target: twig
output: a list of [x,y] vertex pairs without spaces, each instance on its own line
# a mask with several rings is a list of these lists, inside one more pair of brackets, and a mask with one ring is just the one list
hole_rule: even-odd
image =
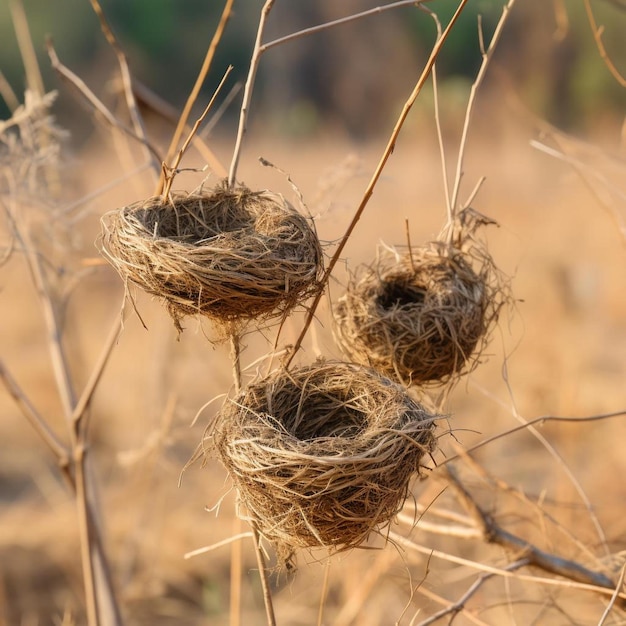
[[589,570],[578,563],[541,550],[533,544],[501,528],[494,519],[477,504],[469,492],[463,485],[452,467],[447,466],[447,477],[465,506],[482,530],[484,538],[487,543],[495,543],[507,549],[522,553],[529,564],[548,572],[581,583],[614,589],[615,585],[613,581],[602,573]]
[[104,119],[110,125],[132,138],[136,140],[147,148],[152,156],[160,162],[162,161],[156,149],[145,139],[137,135],[135,131],[116,118],[88,87],[83,80],[68,68],[60,61],[50,38],[46,39],[46,48],[53,68],[57,73],[74,87]]
[[[174,156],[179,142],[181,138],[194,105],[196,101],[213,60],[216,50],[221,39],[231,14],[234,0],[226,0],[219,22],[211,41],[195,83],[188,97],[171,140],[165,159],[165,163],[169,163]],[[166,181],[162,171],[155,195],[161,194]],[[170,166],[173,169],[178,166]]]
[[261,56],[261,43],[266,21],[274,3],[274,0],[267,0],[262,8],[260,16],[256,38],[251,59],[248,76],[245,85],[237,135],[228,177],[228,184],[232,189],[236,182],[237,169],[241,153],[243,138],[246,131],[248,114],[255,80]]
[[390,9],[394,9],[402,6],[419,5],[433,0],[403,0],[352,15],[302,30],[263,44],[261,43],[267,17],[275,0],[267,0],[262,9],[248,76],[245,84],[243,100],[240,115],[240,121],[228,179],[231,187],[235,184],[243,137],[246,131],[247,118],[255,79],[262,54],[272,48],[296,39],[311,35],[330,28],[352,22],[367,16],[378,14]]
[[179,151],[171,167],[165,166],[165,163],[162,171],[169,170],[169,174],[164,174],[166,183],[162,193],[164,198],[167,198],[170,192],[171,186],[178,170],[178,168],[184,154],[188,148],[193,138],[197,133],[198,129],[206,117],[222,87],[233,68],[231,64],[225,72],[220,82],[208,104],[201,115],[195,123],[182,147]]
[[615,586],[615,591],[610,600],[610,601],[602,615],[599,621],[597,626],[603,626],[605,622],[613,608],[619,596],[620,591],[624,583],[626,572],[626,564],[624,564],[621,569],[620,575],[618,580]]
[[106,18],[98,0],[90,0],[91,5],[99,20],[102,31],[107,41],[113,50],[117,58],[120,70],[125,98],[136,135],[140,140],[149,159],[155,175],[158,177],[161,172],[161,164],[155,157],[148,147],[148,141],[144,124],[135,99],[132,78],[126,56],[118,42]]
[[19,101],[17,97],[10,84],[3,73],[0,70],[0,95],[9,109],[12,114],[19,106]]
[[[582,423],[600,421],[617,417],[626,416],[626,410],[584,417],[546,416],[537,417],[522,424],[490,437],[466,449],[463,454],[471,453],[495,441],[520,431],[526,430],[535,425],[547,422],[558,422],[573,423],[578,422]],[[456,454],[438,462],[438,467],[442,467],[454,461],[459,459],[460,455]]]
[[388,10],[410,5],[419,6],[434,0],[401,0],[387,5],[377,7],[342,18],[304,29],[269,42],[261,46],[260,52],[262,53],[273,47],[286,43],[290,41],[320,32],[333,27],[346,24],[368,16],[380,14]]
[[[459,192],[461,180],[463,173],[463,165],[469,128],[474,108],[477,92],[484,78],[488,66],[503,30],[504,25],[515,0],[509,0],[503,10],[501,17],[496,27],[487,51],[482,54],[482,62],[476,78],[471,87],[459,148],[458,159],[451,200],[452,214],[454,219]],[[452,236],[452,228],[449,229],[450,236]]]
[[324,609],[329,589],[331,560],[327,558],[324,571],[324,576],[322,584],[321,595],[319,605],[317,621],[317,626],[323,626],[324,622],[323,619]]
[[212,551],[217,549],[234,543],[238,543],[241,539],[252,537],[252,532],[241,532],[243,533],[238,533],[214,544],[193,550],[184,554],[183,557],[186,560]]
[[7,390],[23,414],[56,458],[60,466],[67,468],[69,461],[69,451],[56,435],[43,417],[32,404],[27,396],[5,366],[4,362],[0,359],[0,376]]
[[[453,218],[453,212],[450,197],[446,157],[445,152],[440,114],[437,73],[436,64],[434,64],[432,70],[433,93],[435,122],[441,162],[443,182],[447,213],[448,222],[452,224]],[[429,14],[435,23],[437,34],[437,39],[441,38],[442,32],[441,23],[436,13],[425,6],[421,6],[420,9]]]
[[616,68],[607,52],[602,39],[602,35],[604,31],[604,27],[598,27],[589,0],[584,0],[584,3],[588,19],[599,54],[612,75],[622,87],[626,87],[626,79]]
[[[593,592],[604,595],[611,595],[615,592],[613,583],[608,587],[591,583],[583,583],[568,579],[552,578],[515,573],[480,562],[471,560],[418,544],[397,533],[390,531],[389,538],[399,545],[419,553],[432,556],[436,558],[460,565],[468,566],[476,570],[495,574],[504,577],[513,577],[521,581]],[[626,602],[626,594],[620,592],[619,599]]]
[[412,92],[406,101],[374,173],[367,187],[363,197],[348,227],[330,261],[320,281],[318,289],[308,310],[303,328],[286,362],[286,367],[288,367],[299,349],[312,321],[330,276],[340,257],[342,252],[368,203],[370,198],[386,164],[393,151],[400,132],[407,117],[412,107],[428,77],[444,43],[466,4],[468,0],[461,0],[455,12],[442,35],[434,45],[428,60]]
[[[270,586],[268,578],[267,568],[260,541],[260,534],[258,529],[255,524],[251,522],[255,553],[259,571],[265,607],[268,626],[275,626],[276,624]],[[241,354],[240,337],[235,329],[231,329],[230,338],[231,356],[235,394],[241,390]]]
[[[420,622],[415,626],[428,626],[451,614],[450,624],[455,615],[464,609],[466,604],[485,582],[496,575],[495,573],[482,573],[477,578],[464,594],[454,603],[432,615],[427,619]],[[528,564],[528,559],[524,558],[511,563],[502,570],[512,572]]]

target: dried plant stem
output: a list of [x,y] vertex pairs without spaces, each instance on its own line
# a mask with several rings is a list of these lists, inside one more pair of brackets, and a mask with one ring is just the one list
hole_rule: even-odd
[[330,574],[331,560],[327,559],[325,564],[324,575],[322,585],[320,601],[319,605],[317,622],[317,626],[323,626],[324,622],[323,617],[326,600],[328,595],[330,578]]
[[597,626],[602,626],[604,625],[618,598],[624,582],[626,574],[626,563],[621,569],[620,575],[616,585],[614,593],[611,598],[609,603],[599,621]]
[[[455,602],[443,609],[435,613],[427,619],[416,624],[415,626],[429,626],[435,623],[445,617],[450,616],[450,623],[456,615],[464,610],[466,604],[479,590],[486,581],[495,576],[495,573],[482,573],[477,578],[464,594]],[[507,565],[503,570],[510,572],[521,568],[528,564],[528,559],[521,559]]]
[[[507,19],[515,0],[509,0],[507,4],[503,7],[503,11],[488,48],[485,52],[481,44],[482,62],[479,71],[470,91],[460,143],[455,178],[450,203],[452,209],[453,219],[459,194],[461,180],[463,173],[463,165],[469,128],[474,108],[477,92],[485,76],[487,68],[492,57],[496,46],[502,33],[504,25]],[[450,236],[452,236],[452,228],[449,229]],[[482,42],[482,31],[479,32]]]
[[161,169],[161,164],[155,157],[148,147],[148,141],[144,124],[135,99],[131,75],[126,56],[119,44],[106,18],[98,0],[90,0],[91,5],[99,20],[102,31],[107,41],[113,50],[117,58],[120,70],[126,103],[130,114],[133,127],[137,136],[140,140],[156,176],[159,176]]
[[218,86],[208,104],[201,115],[195,123],[190,132],[186,140],[176,156],[171,167],[169,167],[164,164],[163,169],[165,180],[165,185],[162,193],[165,199],[169,195],[172,184],[183,156],[197,132],[200,126],[206,117],[222,87],[233,68],[231,64],[225,72]]
[[405,103],[380,160],[368,185],[361,201],[349,225],[329,263],[320,282],[319,287],[308,310],[303,328],[286,362],[286,366],[288,367],[301,346],[323,294],[327,283],[351,235],[366,207],[385,166],[395,147],[396,142],[405,121],[411,109],[428,77],[444,43],[466,4],[468,0],[461,0],[455,12],[442,35],[436,42],[421,75],[408,99]]
[[144,138],[138,136],[136,132],[116,118],[88,87],[83,80],[63,64],[60,61],[50,38],[46,40],[46,47],[53,69],[65,80],[70,84],[86,99],[96,112],[100,114],[108,124],[145,146],[155,160],[156,159],[160,164],[162,161],[156,149]]
[[[275,626],[276,623],[267,569],[263,552],[260,542],[260,534],[258,529],[254,523],[251,523],[255,553],[259,571],[267,619],[268,626]],[[237,331],[233,330],[230,334],[230,338],[231,358],[233,370],[233,377],[235,393],[239,393],[242,385],[241,378],[241,351],[240,338]],[[241,569],[241,563],[237,566]]]
[[260,51],[262,53],[273,47],[286,43],[290,41],[320,32],[333,27],[346,24],[368,16],[377,15],[389,10],[398,8],[404,6],[419,6],[434,0],[401,0],[387,5],[377,7],[339,19],[301,30],[269,42],[261,46]]
[[580,583],[614,589],[616,584],[604,574],[590,570],[575,562],[544,551],[527,541],[501,528],[493,518],[483,510],[475,501],[468,490],[463,485],[454,469],[450,465],[446,469],[446,477],[467,509],[481,529],[485,540],[489,543],[494,543],[514,552],[523,554],[529,565],[537,567],[545,571]]
[[262,8],[259,21],[256,38],[250,64],[248,76],[245,84],[242,104],[240,114],[239,125],[228,178],[228,183],[231,188],[235,185],[238,165],[241,153],[243,138],[246,131],[248,113],[251,101],[254,84],[261,56],[261,43],[266,21],[274,3],[274,0],[267,0]]
[[[229,622],[230,626],[241,626],[241,591],[243,554],[241,541],[234,541],[231,545],[230,564],[231,562],[229,592],[230,590],[229,615]],[[233,520],[233,536],[242,536],[242,521],[240,517],[235,514]]]
[[599,54],[612,75],[622,87],[626,87],[626,79],[615,66],[607,52],[602,39],[602,35],[604,31],[604,27],[599,27],[595,19],[591,6],[590,0],[583,0],[590,25]]
[[[219,22],[211,41],[195,83],[188,97],[182,112],[180,116],[169,146],[165,159],[165,163],[169,163],[174,156],[179,142],[186,127],[190,114],[210,68],[218,45],[221,39],[231,14],[234,0],[226,0]],[[163,170],[155,194],[156,195],[162,194],[166,181]],[[177,166],[172,166],[173,170]]]
[[255,548],[255,552],[261,581],[262,588],[267,621],[268,626],[276,626],[276,621],[274,613],[273,605],[266,564],[262,548],[260,544],[260,534],[257,528],[253,524],[253,539]]
[[265,44],[261,43],[267,17],[273,6],[275,0],[267,0],[262,9],[260,18],[248,76],[245,84],[243,100],[241,109],[239,126],[228,179],[231,187],[235,184],[238,164],[240,157],[243,138],[245,134],[248,113],[255,79],[262,54],[272,48],[296,39],[317,33],[330,28],[352,22],[367,16],[378,14],[390,9],[394,9],[402,6],[419,5],[433,0],[403,0],[379,7],[299,31],[269,42]]

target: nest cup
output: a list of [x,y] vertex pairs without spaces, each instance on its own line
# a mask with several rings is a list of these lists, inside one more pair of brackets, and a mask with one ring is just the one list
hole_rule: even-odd
[[217,418],[212,433],[213,445],[233,479],[246,514],[264,537],[276,546],[279,559],[289,565],[296,548],[326,547],[335,551],[360,546],[371,532],[390,521],[404,505],[411,477],[421,469],[422,458],[433,450],[435,442],[433,432],[435,417],[409,396],[402,387],[370,369],[353,364],[321,362],[288,372],[280,370],[261,381],[250,385],[231,401],[227,401]]
[[173,192],[166,200],[159,196],[135,203],[103,216],[103,251],[125,281],[131,281],[150,293],[163,298],[179,331],[181,318],[187,315],[201,314],[224,323],[279,316],[307,298],[316,288],[323,266],[320,243],[308,220],[297,212],[281,195],[268,191],[254,192],[243,186],[230,189],[224,181],[210,191],[199,195]]
[[490,256],[475,247],[470,254],[439,241],[413,250],[398,261],[395,257],[379,259],[375,265],[367,268],[360,279],[352,281],[334,309],[335,336],[345,355],[354,362],[368,365],[406,384],[443,384],[472,369],[477,362],[501,307],[502,296]]

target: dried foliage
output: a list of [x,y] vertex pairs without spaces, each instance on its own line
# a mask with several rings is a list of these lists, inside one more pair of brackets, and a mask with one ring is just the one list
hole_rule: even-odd
[[159,196],[135,203],[103,216],[103,252],[123,278],[164,299],[177,328],[181,331],[180,320],[186,315],[203,314],[218,322],[238,322],[281,315],[303,301],[315,289],[323,266],[321,245],[307,219],[298,213],[281,195],[268,191],[254,192],[243,186],[230,189],[224,182],[207,193],[197,196],[175,191],[165,200]]
[[472,212],[463,214],[461,227],[457,226],[451,242],[437,241],[409,251],[400,257],[394,254],[383,254],[356,279],[349,284],[346,292],[338,302],[334,311],[336,339],[347,357],[357,363],[371,366],[387,375],[397,378],[404,384],[441,384],[453,380],[476,365],[505,299],[503,285],[488,253],[473,236],[474,229],[483,218]]
[[373,531],[391,520],[403,506],[411,477],[420,471],[422,458],[434,449],[435,440],[432,432],[436,418],[410,397],[402,387],[370,369],[352,364],[322,361],[290,372],[280,370],[249,386],[234,399],[226,403],[215,421],[210,440],[233,479],[244,511],[262,534],[277,547],[279,558],[288,565],[295,549],[301,547],[323,547],[339,550],[360,546]]

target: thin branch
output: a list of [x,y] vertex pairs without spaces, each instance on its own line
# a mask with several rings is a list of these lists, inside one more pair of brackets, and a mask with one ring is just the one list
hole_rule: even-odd
[[398,8],[404,6],[418,6],[434,0],[401,0],[387,5],[377,7],[342,18],[301,30],[269,42],[261,46],[260,52],[262,53],[273,47],[286,43],[290,41],[317,33],[330,28],[352,22],[362,18],[383,13],[388,10]]
[[626,572],[626,564],[624,564],[621,569],[620,575],[618,580],[615,586],[615,591],[611,598],[609,603],[599,621],[597,626],[603,626],[605,622],[613,608],[619,596],[619,593],[624,583]]
[[253,537],[252,532],[241,532],[209,546],[205,546],[191,551],[184,554],[183,557],[186,560],[212,551],[239,541],[244,538]]
[[[469,454],[495,441],[508,436],[519,431],[526,430],[535,425],[547,422],[558,422],[573,423],[578,422],[583,423],[601,421],[613,418],[626,416],[626,410],[619,411],[591,416],[583,417],[547,416],[537,417],[522,424],[490,437],[464,450],[464,454]],[[439,462],[437,467],[442,467],[460,458],[460,454],[456,454]]]
[[[447,607],[435,613],[427,619],[420,622],[415,626],[428,626],[451,614],[450,622],[459,612],[464,610],[465,606],[474,594],[475,595],[485,582],[496,575],[495,573],[484,573],[479,575],[473,583],[463,595],[458,600]],[[524,558],[511,563],[502,570],[511,572],[521,568],[528,564],[528,559]]]
[[[507,19],[515,0],[510,0],[504,8],[491,40],[489,47],[486,52],[482,54],[482,62],[476,78],[471,88],[467,106],[460,144],[455,177],[451,200],[451,204],[453,215],[456,210],[456,206],[458,198],[461,180],[463,173],[463,165],[469,128],[474,108],[477,92],[484,78],[488,66],[503,30],[504,25]],[[448,231],[452,234],[452,228]]]
[[0,360],[0,376],[7,390],[23,414],[56,458],[59,464],[63,467],[67,467],[69,460],[69,451],[56,435],[41,414],[37,411],[19,385],[12,376],[2,360]]
[[134,139],[146,147],[154,158],[160,163],[162,160],[157,151],[148,141],[137,135],[135,131],[116,118],[88,87],[84,81],[68,68],[60,61],[50,38],[46,39],[46,47],[53,69],[82,95],[96,111],[102,115],[105,121],[113,127],[118,129],[125,134]]
[[[188,97],[171,140],[164,162],[169,164],[174,155],[185,128],[193,107],[196,101],[214,58],[215,52],[221,39],[231,14],[234,0],[226,0],[219,22],[211,41],[195,83]],[[162,173],[156,192],[156,194],[161,194],[166,181]],[[176,165],[171,168],[175,169]]]
[[262,8],[259,21],[256,38],[250,64],[249,72],[245,85],[237,135],[228,177],[228,184],[231,188],[235,185],[238,165],[241,153],[243,138],[246,131],[248,113],[251,101],[254,84],[261,56],[261,43],[266,21],[274,3],[274,0],[267,0]]
[[595,19],[591,6],[590,0],[584,0],[584,3],[588,19],[599,54],[612,75],[615,79],[622,87],[626,87],[626,79],[615,66],[607,52],[602,39],[602,35],[604,31],[604,27],[599,27]]
[[412,92],[406,101],[390,137],[377,167],[367,187],[363,197],[348,227],[330,261],[320,282],[319,287],[308,310],[303,328],[286,362],[287,368],[298,351],[312,321],[330,276],[340,257],[370,198],[386,164],[393,151],[400,132],[411,109],[428,77],[444,43],[466,4],[468,0],[461,0],[455,12],[441,37],[434,45],[428,60]]
[[267,567],[262,548],[260,544],[260,535],[258,530],[253,524],[253,537],[257,561],[262,588],[267,621],[268,626],[276,626],[276,620],[274,612],[271,592],[267,572]]
[[201,115],[195,123],[182,147],[179,151],[171,167],[164,166],[162,171],[169,170],[169,175],[164,173],[166,182],[162,192],[164,197],[168,196],[174,179],[183,156],[190,144],[194,136],[196,136],[198,129],[206,117],[222,87],[233,68],[231,64],[225,72],[220,82],[208,104]]
[[118,60],[126,102],[131,118],[136,135],[140,140],[149,158],[156,177],[160,175],[162,166],[148,147],[148,141],[145,127],[134,96],[133,82],[126,56],[118,42],[106,18],[98,0],[90,0],[91,5],[99,20],[102,31],[107,41],[113,50]]
[[487,543],[493,543],[522,554],[529,564],[548,572],[581,583],[614,589],[615,583],[604,574],[590,570],[576,562],[544,551],[528,541],[505,530],[498,525],[494,518],[485,512],[475,501],[469,492],[463,485],[452,467],[447,466],[447,477],[467,509],[482,530],[484,538]]
[[[505,569],[496,567],[480,562],[471,560],[418,544],[398,533],[391,531],[388,536],[393,542],[406,548],[425,555],[431,555],[436,558],[460,565],[467,566],[480,571],[491,573],[507,578],[516,578],[517,580],[539,584],[593,592],[604,595],[612,595],[614,591],[614,584],[608,587],[591,583],[578,582],[570,579],[552,578],[509,572]],[[626,602],[626,594],[620,592],[619,599]]]

